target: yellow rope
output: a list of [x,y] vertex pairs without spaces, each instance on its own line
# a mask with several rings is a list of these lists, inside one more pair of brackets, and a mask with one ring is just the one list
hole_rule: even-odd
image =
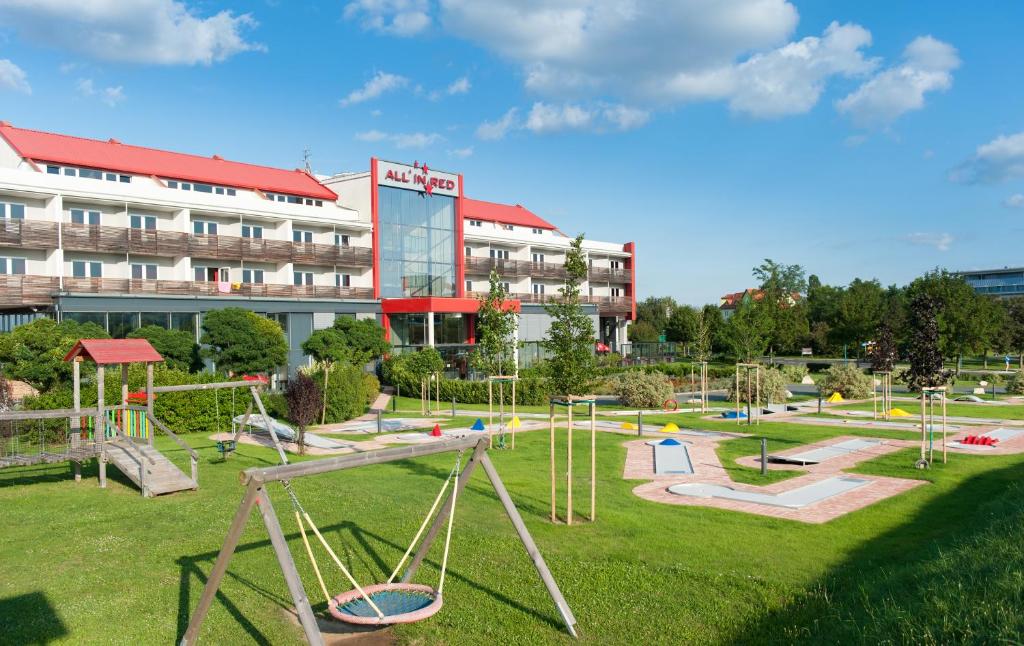
[[304,511],[303,516],[325,549],[349,581],[365,600],[378,616],[379,618],[384,619],[384,614],[357,582],[324,538],[310,517],[308,513]]
[[392,583],[403,565],[410,555],[414,547],[418,542],[429,521],[433,516],[445,492],[451,481],[450,477],[449,479],[445,481],[430,510],[424,519],[419,529],[402,558],[397,565],[386,583]]
[[314,570],[320,586],[329,606],[331,603],[331,598],[327,589],[316,560],[313,554],[299,511],[295,509],[295,516],[306,551]]
[[[455,486],[452,492],[452,504],[449,514],[446,538],[439,583],[437,590],[438,596],[441,596],[444,584],[448,559],[451,535],[456,506],[456,501],[458,486]],[[458,466],[457,464],[454,477],[458,481]]]

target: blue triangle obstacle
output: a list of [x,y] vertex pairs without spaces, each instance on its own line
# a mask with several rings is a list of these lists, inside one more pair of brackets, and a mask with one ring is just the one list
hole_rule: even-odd
[[741,411],[737,416],[736,411],[728,411],[722,413],[722,417],[726,419],[742,419],[747,417],[746,413]]
[[482,431],[486,430],[481,418],[477,418],[473,425],[472,424],[471,430],[476,431]]
[[682,444],[679,441],[672,438],[668,438],[663,440],[658,444],[665,446],[678,446]]

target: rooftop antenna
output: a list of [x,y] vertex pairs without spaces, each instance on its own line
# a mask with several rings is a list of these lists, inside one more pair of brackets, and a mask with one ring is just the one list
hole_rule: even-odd
[[311,158],[311,153],[308,147],[304,149],[303,153],[304,169],[306,173],[312,175],[312,170],[310,162]]

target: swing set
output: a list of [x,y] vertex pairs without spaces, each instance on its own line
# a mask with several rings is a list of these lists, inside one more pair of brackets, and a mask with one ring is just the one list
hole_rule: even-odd
[[[488,433],[491,438],[490,448],[494,448],[493,433],[494,398],[494,384],[498,383],[499,421],[499,431],[497,448],[502,449],[508,448],[515,449],[515,434],[519,421],[516,415],[516,388],[517,376],[494,375],[488,377]],[[512,429],[510,447],[506,447],[505,398],[505,383],[511,383],[511,422],[508,426]]]
[[[323,638],[267,489],[269,483],[280,482],[291,502],[304,549],[310,561],[331,616],[346,623],[366,625],[387,625],[416,622],[434,615],[441,609],[457,499],[462,493],[477,464],[482,467],[554,603],[569,633],[576,638],[576,620],[487,453],[488,439],[468,437],[428,444],[399,447],[291,464],[281,451],[281,466],[253,467],[242,472],[241,479],[246,490],[180,645],[187,646],[197,643],[200,631],[254,507],[258,508],[308,642],[315,646],[323,645]],[[456,452],[455,463],[409,546],[385,583],[361,586],[319,530],[293,489],[292,482],[300,478],[363,466],[386,463],[448,452]],[[332,597],[314,555],[307,527],[353,588]],[[446,525],[444,549],[437,587],[411,582],[441,530],[442,525]],[[468,450],[470,454],[463,468],[463,456]],[[407,561],[409,565],[398,579]]]

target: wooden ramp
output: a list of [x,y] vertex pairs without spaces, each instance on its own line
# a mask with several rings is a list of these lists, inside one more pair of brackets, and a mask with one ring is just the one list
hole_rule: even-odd
[[199,485],[154,447],[122,437],[106,444],[107,459],[131,480],[137,486],[142,490],[143,495],[151,497],[186,490],[194,490]]

